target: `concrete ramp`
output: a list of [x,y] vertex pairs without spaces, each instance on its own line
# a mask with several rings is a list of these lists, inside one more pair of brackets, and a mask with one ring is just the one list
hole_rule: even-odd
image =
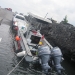
[[5,9],[0,8],[0,17],[4,19],[12,20],[13,12],[9,11]]
[[0,8],[0,23],[2,23],[10,25],[12,21],[13,16],[13,12],[7,10],[2,8]]

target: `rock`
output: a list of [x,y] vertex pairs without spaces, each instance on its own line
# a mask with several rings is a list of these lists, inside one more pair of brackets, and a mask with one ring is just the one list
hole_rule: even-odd
[[[30,20],[29,18],[29,22],[36,28],[36,25],[39,30],[38,26],[39,27],[41,24],[41,33],[44,34],[46,39],[54,46],[59,46],[61,49],[63,53],[63,54],[67,54],[68,55],[69,54],[71,58],[72,54],[74,54],[75,50],[75,27],[72,25],[68,23],[66,23],[64,24],[63,22],[59,23],[53,23],[45,24],[42,22],[43,23],[38,22],[35,18],[31,18]],[[27,18],[28,20],[28,17]]]

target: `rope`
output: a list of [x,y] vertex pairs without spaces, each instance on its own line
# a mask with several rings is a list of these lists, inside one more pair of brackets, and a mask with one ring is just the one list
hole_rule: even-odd
[[10,75],[17,67],[22,61],[25,57],[25,55],[14,68],[10,71],[9,72],[7,75]]

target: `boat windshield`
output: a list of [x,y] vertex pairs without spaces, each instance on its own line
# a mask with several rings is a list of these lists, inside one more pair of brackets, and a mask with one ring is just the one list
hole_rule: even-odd
[[36,36],[32,35],[31,38],[31,43],[36,44],[38,44],[41,38],[41,37]]
[[18,16],[15,17],[18,19],[25,20],[24,17]]

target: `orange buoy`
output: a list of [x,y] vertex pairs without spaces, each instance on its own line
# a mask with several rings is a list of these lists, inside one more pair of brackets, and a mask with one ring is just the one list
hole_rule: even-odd
[[19,35],[18,37],[17,35],[15,38],[16,41],[19,41],[20,39]]

